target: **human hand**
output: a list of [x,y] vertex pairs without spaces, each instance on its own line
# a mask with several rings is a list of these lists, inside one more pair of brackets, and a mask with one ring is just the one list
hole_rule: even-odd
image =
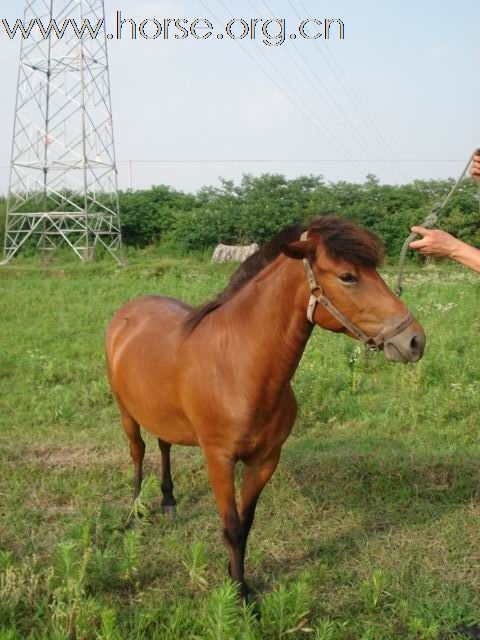
[[475,154],[469,172],[471,177],[475,178],[476,180],[480,181],[480,149],[478,149]]
[[414,226],[410,230],[424,237],[410,243],[409,247],[416,250],[425,255],[435,255],[451,257],[459,245],[460,241],[448,233],[437,229],[427,229],[422,227]]

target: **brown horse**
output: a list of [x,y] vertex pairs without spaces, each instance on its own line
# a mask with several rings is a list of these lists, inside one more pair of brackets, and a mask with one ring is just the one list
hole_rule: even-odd
[[[426,340],[423,331],[400,300],[389,289],[376,271],[382,252],[377,237],[340,218],[325,216],[314,221],[307,229],[297,225],[284,230],[237,269],[228,286],[215,300],[195,309],[175,299],[158,296],[143,297],[129,302],[117,312],[106,333],[106,350],[110,384],[119,406],[124,429],[128,437],[135,471],[135,498],[140,493],[145,445],[140,433],[140,425],[157,436],[162,456],[162,505],[167,509],[175,506],[170,468],[170,449],[172,444],[201,446],[206,459],[209,477],[223,525],[224,537],[230,556],[229,571],[245,597],[248,592],[244,577],[245,548],[259,495],[278,465],[281,449],[295,422],[297,406],[290,382],[315,324],[334,332],[343,332],[381,349],[389,361],[414,362],[421,358]],[[239,504],[237,508],[234,483],[234,467],[239,460],[244,464]]]

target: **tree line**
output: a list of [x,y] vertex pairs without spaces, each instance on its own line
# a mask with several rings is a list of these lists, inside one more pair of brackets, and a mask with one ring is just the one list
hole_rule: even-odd
[[[181,191],[163,185],[141,190],[119,192],[119,198],[124,244],[141,248],[161,242],[184,252],[210,249],[219,243],[230,244],[264,243],[280,229],[289,224],[307,221],[320,215],[329,214],[341,215],[377,233],[383,240],[389,255],[398,255],[411,225],[421,223],[433,206],[441,201],[453,184],[453,180],[419,180],[403,185],[382,185],[375,176],[369,174],[363,183],[340,182],[327,182],[320,176],[304,176],[293,179],[277,174],[252,175],[245,174],[239,184],[221,179],[219,187],[204,187],[194,194]],[[465,241],[480,246],[480,208],[477,186],[469,177],[461,185],[441,216],[440,226]],[[0,201],[0,235],[4,230],[5,201]]]

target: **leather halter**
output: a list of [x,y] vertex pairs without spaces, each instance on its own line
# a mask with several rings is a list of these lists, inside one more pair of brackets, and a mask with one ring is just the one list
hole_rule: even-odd
[[[317,305],[320,304],[334,317],[351,333],[357,338],[368,346],[374,349],[378,349],[385,344],[386,341],[402,332],[405,329],[414,321],[411,312],[408,312],[398,325],[388,330],[381,332],[375,336],[368,336],[356,325],[349,320],[340,310],[336,308],[324,294],[321,285],[317,283],[311,266],[307,259],[303,259],[304,268],[310,290],[310,296],[307,311],[307,317],[310,323],[314,324],[313,316]],[[308,232],[304,232],[300,239],[306,241]],[[314,292],[319,292],[316,296]]]

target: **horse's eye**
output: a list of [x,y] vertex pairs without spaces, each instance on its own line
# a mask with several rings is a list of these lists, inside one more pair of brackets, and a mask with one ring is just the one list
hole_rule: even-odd
[[354,274],[350,273],[344,273],[339,276],[341,281],[345,284],[355,284],[358,280],[356,276]]

